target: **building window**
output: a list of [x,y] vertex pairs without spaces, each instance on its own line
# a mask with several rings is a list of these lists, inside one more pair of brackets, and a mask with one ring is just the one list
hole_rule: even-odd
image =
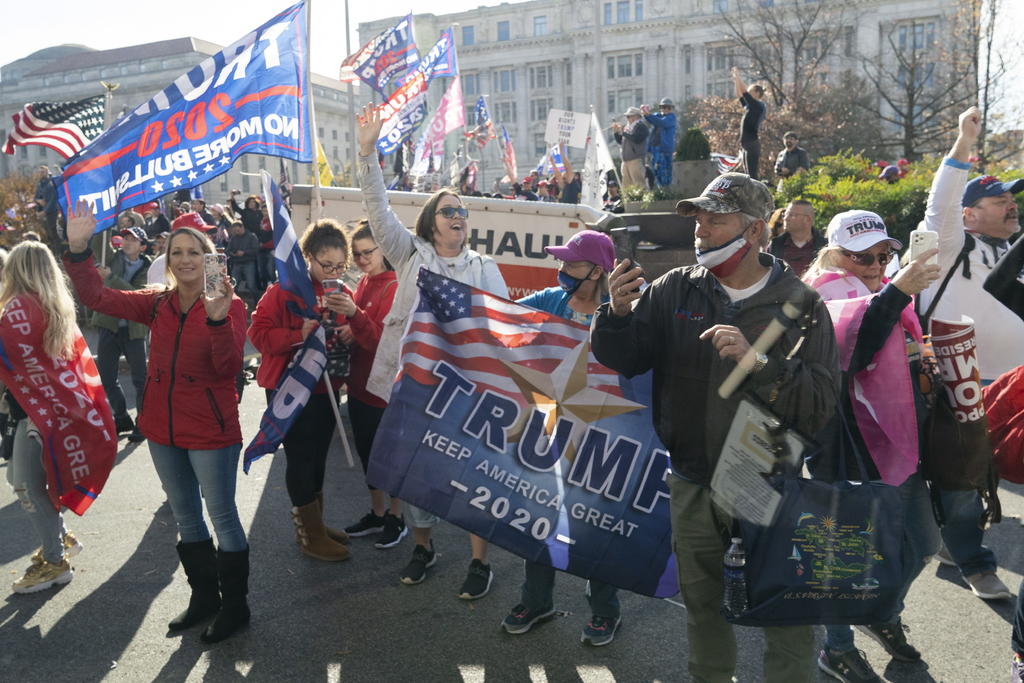
[[607,76],[609,79],[620,78],[630,78],[643,75],[643,57],[642,53],[635,53],[608,57],[606,58]]
[[470,46],[475,44],[475,35],[473,26],[462,26],[462,46]]
[[553,71],[550,65],[535,67],[529,67],[528,71],[529,79],[529,85],[531,89],[539,89],[548,88],[553,86]]
[[843,36],[843,50],[844,56],[849,57],[854,56],[855,42],[855,30],[853,26],[844,27]]
[[603,22],[606,26],[612,24],[612,2],[606,2],[603,6]]
[[322,140],[324,139],[325,135],[325,131],[323,127],[318,127],[318,138]]
[[566,62],[564,66],[564,83],[567,87],[572,85],[572,65],[570,62]]
[[618,0],[616,6],[616,19],[617,23],[629,23],[629,0]]
[[545,137],[543,133],[539,133],[533,135],[534,147],[534,154],[541,156],[546,156],[548,150],[546,142],[544,138]]
[[634,0],[634,21],[643,21],[644,17],[644,0]]
[[728,0],[713,0],[712,5],[712,9],[713,13],[725,13],[728,8]]
[[503,124],[516,122],[516,103],[513,101],[507,101],[505,102],[497,102],[494,106],[495,117],[499,123]]
[[337,141],[338,139],[338,133],[337,129],[332,129],[332,140]]
[[510,28],[509,21],[497,21],[497,41],[508,41],[510,38]]
[[479,78],[478,74],[472,73],[467,74],[463,74],[461,79],[462,83],[463,93],[469,95],[479,94]]
[[[565,109],[569,111],[573,111],[573,99],[571,95],[567,95],[565,98]],[[4,136],[0,136],[1,139]]]
[[627,78],[633,76],[633,55],[622,55],[617,58],[617,76],[620,78]]
[[220,191],[226,193],[228,190],[228,175],[223,173],[220,177],[220,181],[219,186]]
[[622,90],[608,92],[608,110],[610,116],[619,116],[631,106],[639,106],[643,101],[643,89],[624,89]]
[[686,85],[684,89],[684,100],[689,100],[693,99],[693,85]]
[[492,92],[511,92],[516,90],[516,73],[514,69],[503,69],[492,72]]
[[692,50],[690,46],[686,46],[684,49],[684,56],[683,60],[684,64],[684,74],[690,74],[692,70]]
[[546,15],[541,15],[533,17],[533,36],[542,36],[546,35],[548,31],[547,20]]
[[539,98],[530,100],[530,121],[547,121],[548,112],[552,107],[552,102],[551,98]]

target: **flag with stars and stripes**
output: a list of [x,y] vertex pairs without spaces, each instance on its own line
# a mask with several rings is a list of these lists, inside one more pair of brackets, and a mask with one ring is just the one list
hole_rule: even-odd
[[76,101],[52,102],[35,102],[26,104],[23,109],[12,116],[14,125],[6,141],[4,152],[13,155],[17,145],[39,145],[52,149],[67,159],[75,154],[103,131],[104,117],[104,96],[100,95]]
[[591,351],[587,326],[513,302],[422,268],[417,279],[419,299],[410,315],[402,342],[400,372],[378,430],[367,469],[367,482],[531,561],[646,595],[665,598],[678,591],[668,507],[668,454],[655,433],[650,412],[650,374],[627,380],[596,361]]

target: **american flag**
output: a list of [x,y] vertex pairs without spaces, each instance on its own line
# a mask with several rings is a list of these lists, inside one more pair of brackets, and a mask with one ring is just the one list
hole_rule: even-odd
[[[402,375],[408,375],[419,384],[436,385],[440,380],[432,371],[441,360],[459,369],[461,375],[477,384],[477,394],[489,389],[526,406],[522,390],[512,377],[508,367],[513,364],[551,374],[573,350],[589,340],[589,329],[581,324],[504,299],[422,268],[418,274],[419,303],[412,316],[402,345]],[[587,348],[587,388],[622,398],[618,375],[596,361]]]
[[35,102],[26,104],[22,110],[12,116],[14,127],[7,139],[4,151],[8,154],[14,154],[14,146],[32,144],[45,146],[68,158],[74,155],[102,132],[104,124],[104,96],[101,95],[77,101],[65,102]]
[[711,159],[717,163],[719,173],[726,173],[736,170],[741,160],[741,156],[733,156],[721,153],[711,153]]
[[463,135],[467,138],[475,138],[479,148],[483,149],[490,140],[495,139],[496,135],[494,130],[494,126],[488,111],[484,97],[480,96],[475,107],[475,118],[476,126],[471,130]]
[[518,177],[517,163],[512,141],[504,125],[501,126],[502,135],[502,161],[506,171],[505,181],[512,183],[516,182]]

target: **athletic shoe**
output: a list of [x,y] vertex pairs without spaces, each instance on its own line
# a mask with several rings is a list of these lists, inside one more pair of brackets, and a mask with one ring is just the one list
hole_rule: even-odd
[[22,578],[15,582],[12,587],[14,593],[29,594],[45,590],[55,585],[66,584],[72,580],[74,573],[68,561],[65,557],[60,563],[54,564],[44,561],[39,564],[32,564],[26,571]]
[[493,577],[491,570],[489,565],[483,564],[479,559],[473,559],[470,564],[466,578],[459,592],[458,597],[465,600],[475,600],[484,597],[489,591]]
[[978,597],[985,600],[1007,600],[1013,597],[1012,593],[1004,583],[998,578],[994,572],[986,572],[964,577],[974,594]]
[[884,648],[889,655],[898,660],[908,662],[915,662],[921,660],[921,653],[908,643],[905,633],[910,629],[898,619],[894,624],[861,625],[856,627],[875,640]]
[[818,668],[823,672],[844,683],[872,683],[882,681],[866,660],[864,653],[857,649],[842,653],[836,653],[824,647],[819,654],[817,661]]
[[527,632],[536,624],[541,623],[551,618],[555,613],[555,609],[541,610],[531,610],[522,604],[518,604],[511,611],[502,621],[502,627],[507,633],[515,635],[523,634]]
[[939,563],[944,566],[953,567],[957,567],[958,565],[952,557],[947,548],[944,545],[935,556]]
[[584,627],[581,636],[581,643],[593,646],[604,646],[612,642],[621,623],[621,617],[609,618],[594,615]]
[[146,438],[139,429],[137,424],[127,438],[128,441],[132,443],[139,443],[144,442]]
[[352,537],[359,537],[381,532],[384,528],[385,517],[377,515],[371,510],[356,523],[345,528],[345,532]]
[[408,528],[404,522],[404,517],[398,517],[387,511],[384,517],[384,525],[383,530],[373,546],[379,549],[387,549],[395,546],[408,534]]
[[135,424],[131,416],[126,413],[119,416],[115,416],[115,428],[117,433],[120,434],[127,432],[132,432],[135,428]]
[[[84,547],[77,539],[72,532],[67,532],[63,537],[64,557],[69,559],[78,555]],[[39,546],[32,555],[30,559],[33,564],[41,564],[43,561],[43,547]]]
[[1011,683],[1024,683],[1024,658],[1019,654],[1015,654],[1011,666]]
[[407,585],[414,585],[422,582],[426,577],[426,570],[431,567],[436,563],[436,554],[431,541],[431,546],[429,550],[424,546],[417,544],[414,549],[412,558],[400,575],[401,582]]

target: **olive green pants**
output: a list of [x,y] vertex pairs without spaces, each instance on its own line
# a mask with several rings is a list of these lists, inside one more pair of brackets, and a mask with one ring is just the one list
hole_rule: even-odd
[[[731,533],[732,521],[728,514],[712,503],[710,489],[670,475],[673,548],[676,556],[681,594],[687,613],[687,635],[689,646],[689,672],[694,682],[701,683],[727,683],[732,681],[737,655],[736,642],[732,627],[720,613],[723,596],[723,559]],[[764,628],[765,644],[762,679],[768,683],[797,683],[815,680],[815,637],[811,626]]]

